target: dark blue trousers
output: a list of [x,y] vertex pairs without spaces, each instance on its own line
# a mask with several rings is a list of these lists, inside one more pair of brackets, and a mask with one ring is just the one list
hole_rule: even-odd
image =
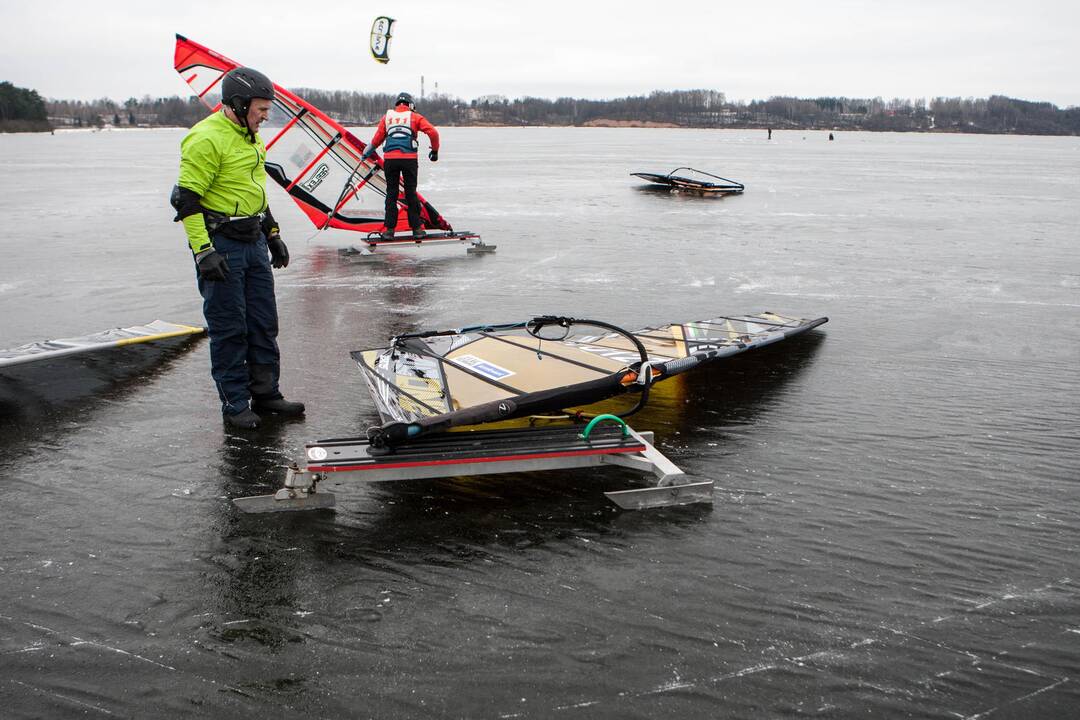
[[262,233],[255,242],[242,242],[217,234],[212,237],[214,248],[226,258],[229,270],[226,281],[212,281],[197,279],[210,341],[211,373],[220,396],[223,414],[235,414],[248,408],[250,399],[272,399],[281,397],[278,387],[280,364],[277,342],[278,322],[273,277],[266,240]]

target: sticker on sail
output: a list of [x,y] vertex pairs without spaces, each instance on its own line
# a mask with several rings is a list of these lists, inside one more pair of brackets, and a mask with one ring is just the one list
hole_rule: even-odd
[[313,175],[302,184],[303,189],[309,192],[314,191],[329,174],[329,168],[327,164],[323,163],[318,167]]
[[473,355],[463,355],[452,359],[455,363],[468,368],[479,374],[494,380],[498,380],[515,374],[514,372]]

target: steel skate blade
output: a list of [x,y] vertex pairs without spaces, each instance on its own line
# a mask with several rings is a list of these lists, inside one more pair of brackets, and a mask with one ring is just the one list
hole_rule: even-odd
[[692,483],[609,492],[604,493],[606,497],[621,508],[629,510],[633,510],[690,504],[702,502],[712,503],[713,485],[712,481]]
[[298,492],[285,488],[272,495],[252,496],[232,499],[237,508],[246,513],[258,513],[331,509],[335,507],[335,497],[333,493],[327,492],[312,492],[308,493]]

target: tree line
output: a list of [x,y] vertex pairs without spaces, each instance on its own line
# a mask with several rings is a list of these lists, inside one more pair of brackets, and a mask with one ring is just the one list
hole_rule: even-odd
[[[656,91],[647,95],[601,100],[564,97],[555,99],[490,95],[468,101],[438,93],[418,100],[418,109],[436,125],[590,126],[644,124],[698,128],[752,128],[997,133],[1049,135],[1080,135],[1080,107],[1059,108],[1049,102],[1032,102],[1001,96],[974,98],[893,99],[832,97],[804,98],[778,96],[748,102],[728,100],[721,91],[699,90]],[[146,96],[119,103],[108,98],[92,101],[47,100],[44,104],[53,126],[190,126],[207,115],[204,106],[194,97],[153,98]],[[372,127],[393,101],[393,95],[297,88],[293,91],[347,126]]]
[[196,96],[185,98],[177,96],[158,98],[144,96],[140,98],[132,97],[121,103],[108,98],[89,101],[73,100],[47,100],[45,104],[50,122],[57,127],[103,127],[107,125],[118,126],[163,127],[190,127],[207,115],[207,109]]
[[45,103],[36,91],[17,87],[10,82],[4,81],[0,83],[0,131],[9,132],[40,131],[47,131],[51,129],[47,119]]

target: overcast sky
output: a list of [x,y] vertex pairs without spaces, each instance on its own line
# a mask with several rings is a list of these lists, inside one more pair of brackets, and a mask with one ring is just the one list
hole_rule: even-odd
[[[484,95],[609,98],[672,89],[708,88],[725,92],[729,99],[762,99],[772,95],[929,98],[937,96],[985,97],[994,94],[1080,106],[1080,3],[1073,0],[901,0],[896,2],[840,0],[742,2],[733,0],[663,2],[564,0],[539,2],[423,0],[309,0],[250,2],[190,0],[123,2],[119,0],[0,0],[0,78],[58,100],[188,94],[172,67],[174,36],[177,32],[265,73],[282,86],[394,93],[404,89],[418,94],[423,74],[426,88],[469,99]],[[367,49],[373,17],[382,14],[397,18],[389,65],[376,64]]]

